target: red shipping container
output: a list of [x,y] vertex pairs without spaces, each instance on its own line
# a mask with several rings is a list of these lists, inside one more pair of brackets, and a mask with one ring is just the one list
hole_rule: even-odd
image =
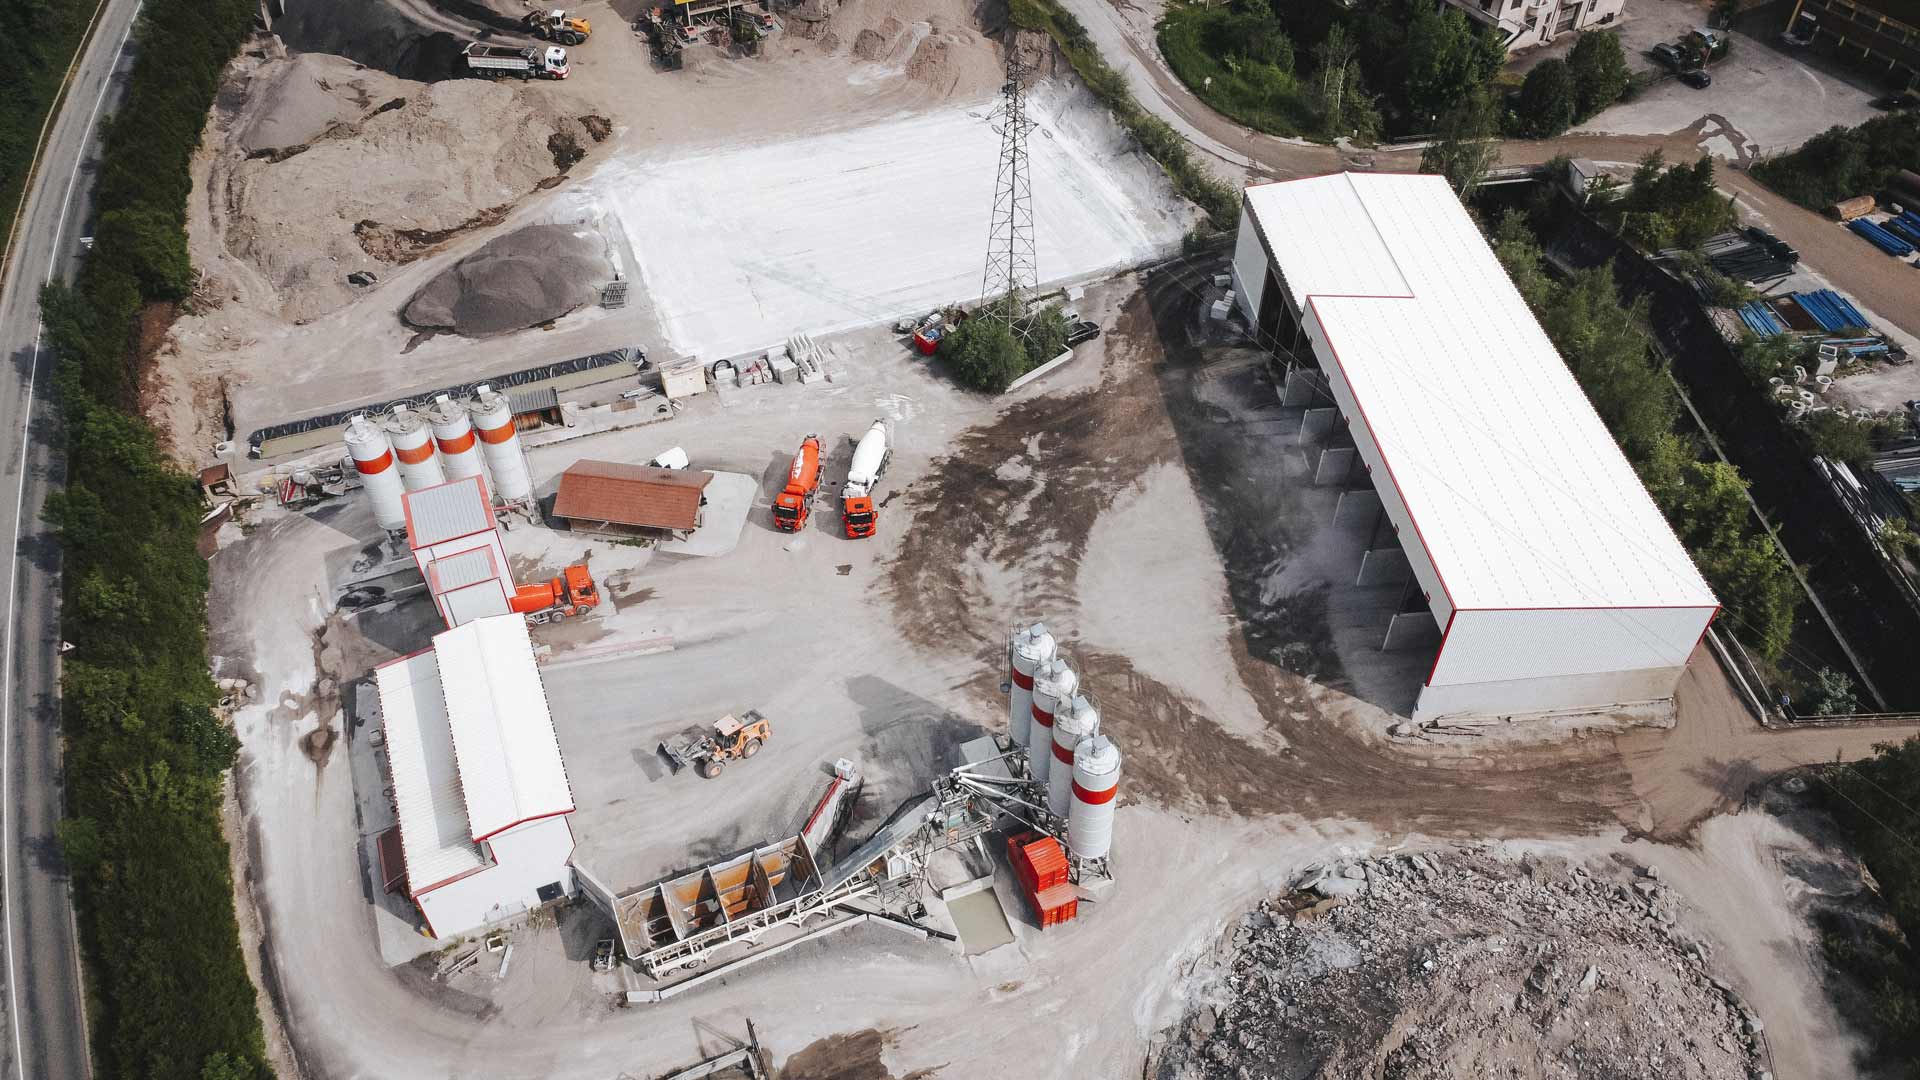
[[1077,917],[1077,894],[1071,884],[1062,883],[1042,890],[1032,898],[1036,914],[1043,929],[1070,921]]

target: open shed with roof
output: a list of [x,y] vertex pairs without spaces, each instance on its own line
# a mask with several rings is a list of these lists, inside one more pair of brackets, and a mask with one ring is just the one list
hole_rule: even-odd
[[436,635],[431,649],[381,665],[375,673],[398,841],[382,840],[383,857],[397,848],[402,873],[388,873],[416,904],[431,934],[442,939],[497,922],[573,892],[571,815],[574,802],[524,617],[508,615],[480,619]]
[[1415,717],[1601,709],[1668,698],[1718,608],[1712,593],[1445,179],[1437,176],[1339,174],[1254,186],[1246,191],[1233,265],[1236,302],[1263,345],[1290,360],[1289,401],[1303,376],[1315,406],[1351,438],[1349,476],[1368,480],[1410,579],[1439,632],[1439,645],[1415,708]]
[[683,537],[692,533],[701,523],[706,489],[713,479],[712,473],[689,469],[674,469],[583,459],[570,466],[561,476],[552,515],[567,520],[573,528],[616,534]]

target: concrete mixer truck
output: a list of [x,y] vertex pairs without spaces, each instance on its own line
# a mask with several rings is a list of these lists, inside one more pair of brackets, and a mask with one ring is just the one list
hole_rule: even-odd
[[877,510],[871,494],[891,459],[891,448],[887,426],[883,420],[876,420],[857,443],[842,496],[845,533],[848,538],[867,538],[876,534]]
[[820,470],[820,441],[817,435],[809,434],[802,442],[792,461],[785,488],[775,498],[772,509],[775,526],[783,531],[796,532],[805,527],[819,484]]

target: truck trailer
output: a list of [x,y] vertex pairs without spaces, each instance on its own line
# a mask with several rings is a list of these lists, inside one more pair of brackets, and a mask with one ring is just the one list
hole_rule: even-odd
[[464,51],[463,60],[469,75],[490,78],[516,77],[524,80],[534,78],[565,79],[569,71],[567,51],[557,45],[548,47],[497,45],[475,42]]

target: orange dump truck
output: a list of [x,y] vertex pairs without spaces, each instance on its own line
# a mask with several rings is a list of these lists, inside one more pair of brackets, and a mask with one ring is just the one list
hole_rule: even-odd
[[775,526],[783,531],[796,532],[805,526],[820,480],[820,441],[817,435],[809,434],[803,441],[791,464],[786,486],[774,500],[773,514]]
[[525,614],[529,622],[537,624],[576,616],[599,605],[601,598],[585,563],[566,567],[562,574],[546,582],[519,586],[509,606],[513,612]]

